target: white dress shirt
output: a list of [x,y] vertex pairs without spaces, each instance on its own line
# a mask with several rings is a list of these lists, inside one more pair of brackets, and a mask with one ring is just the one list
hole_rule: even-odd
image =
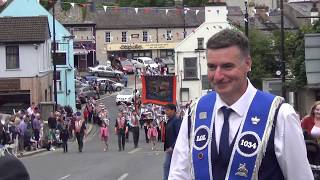
[[[314,180],[313,176],[307,157],[306,148],[302,130],[300,124],[299,118],[291,104],[283,103],[279,110],[275,131],[274,143],[275,153],[282,172],[286,180]],[[215,117],[215,133],[217,150],[219,150],[219,144],[223,121],[223,114],[220,109],[221,107],[226,106],[234,110],[229,117],[230,130],[229,131],[229,145],[235,137],[238,129],[242,121],[245,120],[249,107],[257,91],[253,86],[248,79],[248,86],[246,92],[235,103],[229,106],[224,103],[218,94],[217,95],[216,102],[214,108],[213,117]],[[187,112],[183,119],[172,157],[169,176],[169,180],[188,180],[192,179],[191,172],[189,141],[188,138],[188,116]]]

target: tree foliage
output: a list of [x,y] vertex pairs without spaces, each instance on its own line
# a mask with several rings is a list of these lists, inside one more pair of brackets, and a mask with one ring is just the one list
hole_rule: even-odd
[[[305,34],[310,33],[320,33],[320,25],[319,21],[313,25],[305,25],[299,28],[298,31],[294,32],[290,32],[286,31],[285,34],[285,51],[286,73],[286,78],[291,80],[286,82],[286,86],[289,90],[294,91],[305,86],[307,83],[306,73],[305,66],[305,55],[304,38]],[[280,33],[279,31],[274,33],[275,37],[276,47],[279,48],[280,46]]]
[[249,75],[251,81],[257,88],[262,89],[262,79],[265,78],[270,78],[275,77],[275,72],[277,68],[278,64],[278,63],[275,59],[273,44],[273,38],[271,33],[271,35],[267,35],[262,32],[255,29],[251,29],[249,32],[249,36],[250,52],[252,60],[252,69]]

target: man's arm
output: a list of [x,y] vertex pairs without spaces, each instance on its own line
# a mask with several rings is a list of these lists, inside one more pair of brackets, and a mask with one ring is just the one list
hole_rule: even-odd
[[307,157],[306,147],[304,139],[302,130],[300,125],[300,121],[298,116],[291,105],[285,103],[280,107],[275,131],[275,140],[274,138],[275,153],[281,169],[286,180],[297,179],[312,180],[314,179]]
[[168,180],[178,180],[176,179],[183,180],[190,180],[191,178],[190,170],[189,149],[188,132],[187,113],[186,114],[183,119],[178,136],[176,142],[174,149],[173,154],[171,161],[169,176]]

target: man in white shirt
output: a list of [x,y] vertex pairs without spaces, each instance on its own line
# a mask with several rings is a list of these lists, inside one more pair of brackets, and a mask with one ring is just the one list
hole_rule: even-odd
[[169,180],[187,180],[192,179],[203,180],[244,179],[242,178],[265,180],[275,179],[300,180],[312,180],[313,176],[307,158],[305,143],[297,114],[291,105],[282,102],[281,98],[257,90],[250,82],[247,76],[251,69],[252,61],[250,56],[248,39],[240,32],[233,30],[225,29],[211,37],[207,43],[207,56],[208,78],[216,91],[202,97],[192,105],[189,113],[184,117],[173,154],[169,176]]

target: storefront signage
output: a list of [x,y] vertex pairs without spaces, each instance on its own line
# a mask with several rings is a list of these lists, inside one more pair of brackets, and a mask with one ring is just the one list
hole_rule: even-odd
[[107,46],[107,50],[110,51],[128,50],[144,50],[161,49],[174,49],[176,45],[176,43],[135,43],[133,44],[108,44]]
[[137,44],[132,44],[134,45],[127,44],[129,45],[121,45],[120,48],[121,50],[125,50],[138,49],[142,49],[142,46]]

